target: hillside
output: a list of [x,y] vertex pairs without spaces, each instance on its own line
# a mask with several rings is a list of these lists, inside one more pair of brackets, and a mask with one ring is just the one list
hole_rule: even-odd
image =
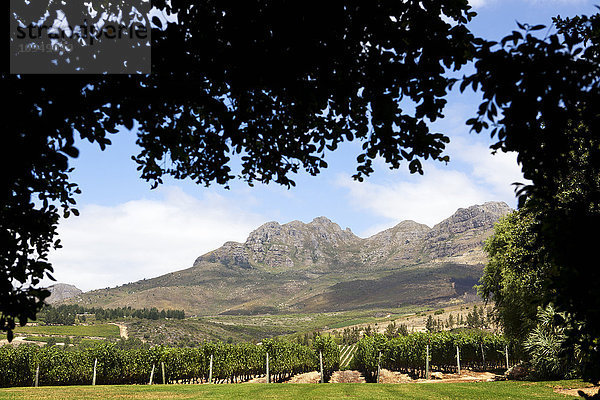
[[412,221],[404,221],[393,227],[368,238],[361,238],[324,217],[319,217],[308,223],[293,221],[282,225],[276,222],[268,222],[252,232],[244,243],[228,242],[221,247],[197,258],[191,268],[113,288],[92,291],[67,300],[81,304],[106,307],[129,306],[136,308],[147,307],[186,309],[186,313],[200,315],[273,313],[286,312],[318,312],[398,306],[460,297],[469,292],[481,275],[485,258],[482,247],[483,242],[491,233],[495,222],[511,210],[505,203],[490,202],[458,210],[450,217],[431,228]]

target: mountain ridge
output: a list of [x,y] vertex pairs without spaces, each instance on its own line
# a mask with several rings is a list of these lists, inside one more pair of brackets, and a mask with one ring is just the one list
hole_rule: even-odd
[[412,221],[403,221],[390,228],[366,238],[357,237],[349,228],[344,229],[325,217],[318,217],[309,222],[293,221],[283,224],[273,221],[263,224],[251,232],[244,243],[229,241],[219,248],[197,257],[190,268],[110,289],[97,290],[80,295],[66,301],[95,306],[130,306],[134,307],[183,308],[190,314],[282,312],[319,312],[378,306],[389,306],[445,298],[459,297],[468,291],[463,290],[480,278],[485,260],[483,241],[491,234],[495,221],[512,210],[502,202],[488,202],[483,204],[459,209],[450,217],[431,227]]

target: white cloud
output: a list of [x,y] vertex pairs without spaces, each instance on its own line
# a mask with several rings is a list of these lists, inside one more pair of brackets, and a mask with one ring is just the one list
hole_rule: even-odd
[[429,166],[423,176],[418,176],[381,183],[373,183],[369,182],[357,183],[348,178],[340,178],[338,183],[348,189],[353,203],[359,209],[366,209],[375,215],[384,217],[390,220],[390,224],[386,226],[380,224],[367,230],[363,235],[368,236],[403,220],[411,220],[431,226],[449,216],[460,207],[484,202],[489,199],[486,192],[474,184],[467,175],[457,171]]
[[479,8],[485,5],[488,2],[485,0],[470,0],[469,3],[473,8]]
[[62,221],[59,227],[59,235],[64,247],[50,255],[55,271],[54,277],[59,281],[73,284],[84,290],[110,286],[156,276],[169,272],[190,267],[196,257],[220,246],[228,240],[244,241],[249,233],[265,220],[259,216],[246,211],[221,196],[209,193],[200,199],[187,195],[180,189],[173,187],[160,188],[163,196],[160,200],[134,200],[111,207],[95,205],[88,205],[81,208],[81,216]]
[[510,203],[514,198],[514,187],[513,183],[517,182],[522,183],[527,183],[522,175],[520,167],[517,162],[517,153],[504,153],[500,151],[492,155],[488,145],[480,142],[468,141],[469,137],[453,137],[447,148],[452,160],[450,165],[455,161],[467,165],[467,170],[473,181],[479,185],[486,187],[494,199],[499,199]]
[[345,176],[340,176],[336,184],[347,189],[352,204],[357,210],[366,211],[374,216],[386,218],[389,223],[379,223],[362,232],[362,236],[369,236],[405,220],[411,220],[431,226],[450,216],[459,208],[491,201],[504,201],[514,207],[516,203],[513,182],[524,182],[514,153],[498,153],[493,156],[487,144],[480,142],[481,138],[476,136],[452,136],[451,142],[447,149],[452,161],[446,166],[427,161],[424,166],[424,175],[411,175],[401,172],[388,173],[383,180],[374,180],[358,183]]
[[[523,2],[536,5],[536,4],[540,4],[544,5],[560,3],[558,4],[578,4],[586,2],[586,0],[524,0]],[[469,0],[469,4],[475,9],[479,8],[495,3],[502,3],[498,0]]]

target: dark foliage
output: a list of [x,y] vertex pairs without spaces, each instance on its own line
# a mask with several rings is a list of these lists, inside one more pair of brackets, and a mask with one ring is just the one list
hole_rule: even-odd
[[69,312],[66,309],[62,308],[45,307],[38,315],[43,318],[43,320],[46,324],[65,325],[74,325],[75,321],[75,314]]
[[[77,187],[68,180],[68,158],[79,155],[74,145],[76,137],[94,142],[104,149],[119,126],[132,128],[137,121],[142,152],[135,157],[142,177],[157,186],[165,174],[178,178],[189,178],[201,184],[225,184],[237,176],[231,165],[241,162],[240,177],[249,183],[274,181],[288,187],[294,183],[290,175],[302,169],[314,175],[326,166],[325,152],[335,150],[342,141],[360,140],[363,144],[355,178],[361,180],[372,172],[372,160],[379,155],[394,169],[407,160],[411,172],[421,172],[421,159],[449,160],[443,152],[447,137],[430,131],[425,121],[441,117],[447,91],[446,69],[459,69],[472,55],[472,36],[464,26],[473,15],[466,0],[409,2],[281,1],[208,1],[202,2],[172,1],[169,7],[164,0],[155,2],[157,7],[178,15],[179,22],[153,30],[152,75],[9,75],[5,69],[0,76],[2,92],[11,94],[5,128],[5,145],[13,157],[2,159],[1,229],[0,328],[10,333],[17,319],[22,324],[36,315],[48,293],[35,287],[43,276],[52,270],[46,258],[51,247],[61,246],[55,239],[60,207],[64,217],[79,213],[72,207]],[[9,15],[34,20],[48,11],[53,16],[61,4],[32,1]],[[75,21],[87,12],[87,7],[69,6],[67,18]],[[402,110],[400,100],[405,99],[416,108],[414,113]]]
[[[77,186],[69,181],[68,157],[77,157],[76,137],[106,146],[120,125],[131,129],[137,121],[141,153],[135,156],[142,178],[157,186],[165,175],[191,179],[200,184],[226,184],[237,176],[249,183],[274,181],[288,187],[294,184],[291,175],[302,170],[314,175],[327,166],[324,156],[345,141],[359,140],[363,150],[357,157],[356,179],[361,180],[373,171],[372,160],[379,156],[393,169],[406,160],[411,172],[422,172],[420,159],[449,160],[443,152],[448,137],[430,131],[427,123],[441,117],[450,80],[444,74],[476,58],[476,72],[461,84],[483,90],[484,100],[476,117],[467,122],[477,133],[490,127],[497,151],[516,151],[525,175],[533,184],[519,188],[520,203],[540,213],[540,243],[547,249],[552,271],[547,292],[558,310],[570,313],[578,323],[569,335],[589,353],[587,376],[600,377],[600,296],[600,272],[594,260],[595,236],[590,234],[600,223],[599,157],[600,87],[599,46],[600,16],[554,20],[560,32],[540,37],[542,26],[523,26],[497,44],[474,38],[464,25],[473,17],[466,0],[405,2],[283,1],[171,1],[171,6],[160,0],[154,5],[177,15],[179,22],[153,30],[152,75],[77,75],[63,76],[9,75],[5,69],[0,76],[2,93],[11,93],[4,144],[13,157],[3,157],[0,208],[0,326],[11,337],[15,323],[34,318],[48,292],[36,288],[43,276],[53,270],[47,260],[48,251],[61,245],[55,238],[59,216],[79,213],[73,207]],[[54,13],[59,4],[32,2],[19,11],[30,16]],[[80,16],[85,7],[69,11]]]
[[545,27],[521,25],[521,29],[504,38],[500,44],[479,42],[475,74],[465,79],[461,88],[471,85],[484,91],[484,102],[480,105],[478,116],[466,122],[477,132],[489,127],[492,134],[499,141],[492,147],[499,150],[517,152],[524,176],[533,182],[518,189],[520,206],[531,211],[536,217],[538,230],[534,247],[544,248],[549,265],[544,293],[546,304],[552,302],[559,311],[567,312],[577,322],[567,334],[570,345],[580,345],[585,356],[584,376],[596,380],[600,379],[600,271],[596,262],[597,234],[594,233],[600,225],[600,54],[600,13],[590,17],[578,17],[574,19],[554,19],[560,31],[542,38],[535,34]]
[[[107,308],[95,307],[86,307],[75,304],[73,305],[45,306],[38,315],[45,323],[51,324],[72,325],[77,315],[80,315],[80,319],[87,314],[94,314],[96,320],[107,320],[129,318],[150,319],[155,320],[168,318],[171,319],[184,319],[185,315],[184,310],[163,309],[159,311],[156,307],[139,309],[134,309],[130,307]],[[63,321],[73,321],[69,323]]]

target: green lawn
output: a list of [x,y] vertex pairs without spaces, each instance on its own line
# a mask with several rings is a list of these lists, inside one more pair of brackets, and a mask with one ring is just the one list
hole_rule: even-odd
[[120,334],[119,327],[111,324],[97,324],[95,325],[85,325],[63,326],[33,326],[17,327],[15,330],[15,337],[20,334],[31,335],[49,335],[72,336],[86,336],[112,338],[119,338]]
[[553,393],[553,386],[570,387],[585,386],[581,382],[563,381],[559,382],[492,382],[480,383],[378,384],[270,384],[202,385],[105,386],[42,387],[38,388],[14,388],[0,389],[0,399],[14,400],[21,399],[49,400],[125,399],[301,399],[418,399],[445,400],[454,399],[481,400],[512,399],[516,400],[527,399],[577,399],[574,397]]

